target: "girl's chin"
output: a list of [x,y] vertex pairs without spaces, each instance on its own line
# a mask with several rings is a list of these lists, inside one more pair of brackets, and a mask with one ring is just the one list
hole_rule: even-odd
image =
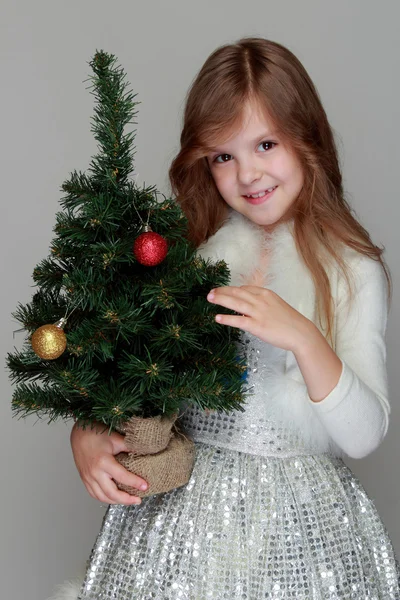
[[274,224],[275,220],[274,218],[269,215],[268,216],[265,214],[255,213],[255,211],[250,211],[242,210],[244,211],[240,211],[242,215],[246,217],[248,220],[257,225],[262,226],[270,226]]

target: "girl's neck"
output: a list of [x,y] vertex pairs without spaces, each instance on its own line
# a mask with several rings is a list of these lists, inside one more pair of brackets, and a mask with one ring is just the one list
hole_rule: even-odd
[[247,277],[243,276],[243,285],[250,285],[262,287],[266,285],[268,270],[269,262],[269,258],[270,258],[268,249],[265,246],[261,251],[259,259],[258,264],[256,264],[254,269]]

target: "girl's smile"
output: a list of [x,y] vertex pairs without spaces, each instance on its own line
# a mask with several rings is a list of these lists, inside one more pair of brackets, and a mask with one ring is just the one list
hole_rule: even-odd
[[272,195],[278,186],[274,186],[274,187],[267,190],[263,192],[256,193],[252,193],[248,195],[244,195],[243,198],[244,197],[246,201],[253,205],[258,205],[263,203],[272,196]]

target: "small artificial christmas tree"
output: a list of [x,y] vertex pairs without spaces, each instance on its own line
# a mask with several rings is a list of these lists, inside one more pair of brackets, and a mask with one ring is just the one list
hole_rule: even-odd
[[[144,459],[143,454],[164,454],[151,446],[148,423],[164,426],[163,451],[173,439],[189,444],[185,449],[189,464],[193,462],[193,444],[181,435],[170,433],[176,418],[184,404],[193,403],[204,409],[227,411],[241,408],[244,400],[243,361],[237,355],[238,330],[220,326],[215,321],[215,313],[229,311],[211,304],[205,299],[209,289],[229,283],[229,271],[224,261],[213,264],[200,258],[187,238],[187,222],[179,206],[171,198],[158,202],[155,187],[140,188],[129,177],[133,171],[134,133],[124,133],[124,129],[136,117],[134,95],[128,90],[124,72],[113,55],[98,51],[90,63],[94,74],[90,77],[96,102],[92,130],[98,143],[99,153],[92,159],[88,174],[75,171],[63,185],[62,211],[57,214],[50,256],[39,263],[34,270],[33,278],[38,288],[29,304],[19,305],[13,315],[29,334],[22,350],[8,354],[7,361],[11,379],[16,383],[12,404],[13,413],[24,417],[30,414],[47,415],[50,420],[75,418],[83,427],[100,421],[106,428],[126,433],[132,444],[132,456]],[[150,481],[147,495],[166,490],[134,463],[135,472]],[[140,450],[136,438],[141,422],[147,431],[148,451]],[[169,489],[183,483],[168,482]]]

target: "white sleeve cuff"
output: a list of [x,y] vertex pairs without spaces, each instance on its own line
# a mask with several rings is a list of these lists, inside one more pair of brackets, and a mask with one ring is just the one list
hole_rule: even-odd
[[342,373],[336,386],[321,402],[314,402],[308,397],[313,406],[313,409],[333,440],[352,458],[361,458],[369,454],[378,447],[386,433],[388,425],[388,417],[386,406],[379,396],[364,384],[350,367],[342,360]]

